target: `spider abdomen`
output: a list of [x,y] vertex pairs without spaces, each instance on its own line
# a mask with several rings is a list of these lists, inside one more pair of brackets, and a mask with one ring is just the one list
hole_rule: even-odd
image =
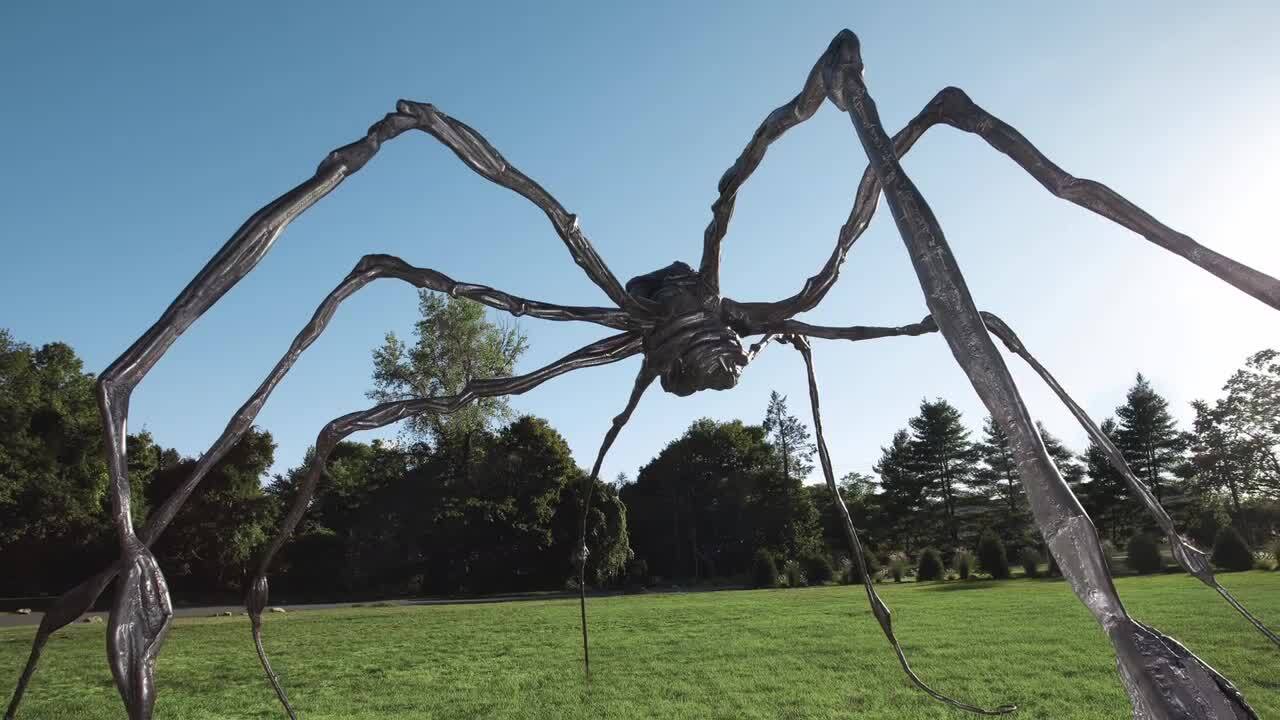
[[676,262],[665,268],[631,279],[626,287],[628,293],[656,304],[660,309],[660,319],[644,334],[644,350],[648,363],[658,374],[663,389],[679,396],[686,396],[704,389],[728,389],[735,386],[742,367],[747,364],[748,357],[736,332],[723,320],[719,295],[708,289],[697,272],[685,263]]

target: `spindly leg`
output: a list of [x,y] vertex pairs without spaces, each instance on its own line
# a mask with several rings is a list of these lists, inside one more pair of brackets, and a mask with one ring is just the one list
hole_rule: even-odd
[[[138,533],[139,540],[148,547],[157,539],[210,469],[236,444],[251,425],[272,392],[302,354],[323,332],[341,303],[368,283],[381,278],[397,278],[418,287],[470,299],[517,316],[526,315],[540,319],[585,321],[625,330],[633,324],[622,310],[609,308],[564,306],[523,299],[482,285],[458,282],[434,270],[410,266],[401,259],[387,255],[369,255],[361,259],[352,271],[324,300],[262,383],[231,418],[221,435],[199,459],[188,477],[161,506],[151,513],[146,524]],[[12,720],[49,636],[87,611],[122,567],[119,562],[61,596],[45,615],[37,632],[27,664],[15,690],[5,717]]]
[[268,585],[266,574],[272,560],[292,534],[311,502],[330,454],[340,441],[355,432],[379,428],[406,418],[427,413],[449,414],[479,398],[522,394],[555,377],[577,369],[613,363],[641,353],[641,341],[637,335],[627,332],[606,338],[584,347],[548,365],[523,375],[504,378],[471,380],[458,395],[415,399],[383,403],[362,411],[350,413],[330,421],[318,434],[312,461],[300,483],[293,503],[277,535],[262,556],[257,573],[246,599],[255,645],[261,662],[283,706],[293,720],[296,716],[269,662],[261,639],[261,614],[268,601]]
[[428,133],[447,146],[472,169],[487,179],[527,198],[544,212],[569,250],[574,260],[618,307],[643,315],[647,311],[641,303],[627,293],[581,230],[577,216],[569,213],[554,197],[512,165],[476,131],[465,124],[444,114],[430,104],[402,100],[397,103],[397,112],[415,118],[417,128]]
[[[112,513],[121,546],[121,568],[127,572],[113,608],[107,650],[116,682],[133,720],[149,719],[154,698],[151,668],[172,616],[163,576],[146,546],[136,535],[132,526],[125,443],[129,398],[137,385],[184,330],[255,267],[289,223],[361,167],[377,152],[382,143],[410,129],[420,129],[436,137],[478,173],[530,199],[546,213],[577,263],[621,307],[643,314],[645,309],[625,292],[578,227],[577,218],[571,215],[543,189],[513,167],[475,131],[426,104],[400,101],[397,110],[373,125],[364,138],[331,152],[309,179],[255,213],[208,262],[152,326],[101,374],[96,387],[103,422],[104,444],[111,485]],[[38,639],[7,714],[12,717],[43,644]],[[100,592],[99,575],[80,588],[69,601]]]
[[[132,720],[150,720],[154,701],[154,661],[172,618],[167,588],[153,556],[135,533],[132,522],[125,442],[129,401],[135,387],[182,332],[256,265],[288,223],[361,167],[386,139],[393,138],[412,124],[412,117],[392,113],[374,125],[363,139],[332,152],[309,179],[254,214],[194,278],[154,324],[100,375],[95,389],[102,418],[107,468],[111,483],[112,515],[120,539],[122,579],[119,583],[108,629],[108,657],[116,684]],[[9,712],[16,710],[21,687]],[[33,647],[33,659],[39,656]]]
[[996,422],[1008,436],[1033,513],[1047,543],[1074,591],[1110,636],[1135,717],[1155,720],[1245,718],[1257,717],[1232,686],[1170,638],[1130,618],[1115,590],[1096,530],[1052,462],[1008,370],[985,327],[939,225],[927,203],[904,172],[861,77],[863,68],[856,36],[844,30],[833,41],[824,59],[824,76],[830,99],[851,116],[857,135],[884,190],[885,196],[913,263],[931,313],[953,353]]
[[[1183,569],[1215,590],[1244,617],[1275,644],[1280,645],[1280,638],[1232,596],[1216,579],[1205,554],[1178,533],[1171,518],[1148,487],[1132,471],[1121,452],[1084,411],[1066,392],[1052,375],[1025,347],[1021,341],[1002,319],[984,310],[980,314],[988,331],[1002,341],[1010,351],[1022,358],[1048,385],[1078,421],[1091,439],[1104,449],[1112,466],[1125,480],[1131,491],[1165,533],[1173,555]],[[938,327],[929,317],[918,323],[896,327],[854,326],[844,327],[816,326],[792,320],[767,324],[771,331],[781,333],[798,333],[806,336],[833,339],[859,340],[896,336],[914,336],[938,331]]]
[[622,413],[615,417],[600,447],[591,472],[584,480],[582,513],[580,523],[580,546],[578,556],[578,566],[580,597],[580,616],[583,645],[584,672],[590,678],[589,648],[586,609],[586,563],[588,555],[587,534],[587,526],[594,486],[607,453],[622,428],[629,420],[645,391],[657,376],[645,363],[641,368],[637,376],[627,404]]
[[1224,599],[1273,643],[1280,647],[1280,638],[1232,596],[1216,579],[1206,553],[1200,550],[1179,534],[1172,520],[1152,491],[1132,471],[1120,450],[1075,401],[1070,397],[1053,376],[1026,348],[1017,336],[1000,317],[982,311],[982,317],[988,330],[1002,341],[1010,351],[1022,358],[1054,392],[1077,420],[1092,440],[1105,451],[1112,466],[1125,480],[1129,488],[1165,533],[1173,555],[1184,570],[1218,592]]
[[806,366],[813,421],[820,463],[825,479],[843,523],[853,562],[859,570],[873,613],[891,644],[904,671],[915,685],[934,698],[954,707],[982,715],[1001,715],[1016,711],[1016,705],[1003,705],[993,710],[989,710],[950,698],[936,691],[923,682],[911,668],[892,628],[891,612],[876,593],[872,579],[865,565],[865,555],[856,529],[836,483],[821,423],[818,391],[811,350],[804,335],[788,335],[782,341],[791,343],[802,355]]
[[[962,90],[949,86],[938,93],[891,141],[896,155],[900,160],[926,131],[940,122],[977,135],[994,148],[1012,159],[1051,193],[1113,221],[1210,272],[1240,290],[1280,310],[1280,281],[1201,245],[1189,237],[1170,228],[1105,185],[1092,180],[1076,178],[1058,167],[1015,129],[974,103]],[[848,251],[866,229],[875,212],[882,187],[870,165],[862,175],[848,220],[841,228],[831,255],[819,272],[807,280],[799,293],[777,302],[728,302],[732,311],[745,325],[783,320],[816,307],[835,282]],[[818,69],[820,61],[794,100],[768,115],[736,163],[721,181],[721,194],[713,208],[713,221],[707,232],[713,243],[704,244],[704,267],[712,256],[718,268],[719,248],[737,189],[760,161],[768,144],[794,125],[813,115],[818,106],[813,99],[825,86]]]

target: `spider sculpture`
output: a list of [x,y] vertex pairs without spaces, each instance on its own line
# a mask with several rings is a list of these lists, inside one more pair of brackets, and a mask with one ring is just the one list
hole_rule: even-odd
[[[941,123],[975,134],[1020,165],[1053,194],[1101,215],[1176,253],[1274,308],[1280,309],[1280,281],[1206,248],[1166,226],[1104,185],[1071,176],[1052,163],[1017,131],[979,107],[957,88],[944,89],[892,139],[885,131],[863,80],[858,39],[848,30],[840,32],[813,67],[799,95],[767,116],[720,184],[698,269],[679,262],[621,285],[581,231],[577,218],[468,126],[423,103],[402,101],[361,139],[329,153],[312,177],[255,213],[186,287],[155,324],[101,375],[97,385],[121,556],[118,562],[60,597],[44,617],[6,716],[12,719],[50,633],[82,615],[114,578],[117,590],[108,628],[108,653],[113,675],[131,720],[151,719],[155,697],[154,662],[173,617],[165,579],[148,549],[206,473],[248,429],[267,398],[303,351],[320,335],[342,301],[373,280],[390,277],[520,315],[550,320],[591,322],[620,331],[526,375],[472,381],[459,395],[388,402],[333,419],[318,434],[314,458],[280,532],[263,556],[247,599],[255,644],[267,675],[290,717],[295,716],[262,647],[261,615],[267,600],[266,570],[301,518],[336,444],[350,434],[425,413],[449,413],[480,397],[523,393],[568,371],[642,356],[641,367],[626,405],[608,429],[587,482],[591,485],[609,448],[654,379],[676,396],[733,387],[745,365],[771,340],[793,345],[805,359],[821,466],[828,486],[836,487],[822,427],[809,337],[855,340],[941,332],[989,412],[1009,437],[1036,523],[1072,590],[1092,613],[1111,641],[1135,718],[1215,720],[1257,718],[1231,683],[1177,642],[1130,617],[1116,592],[1096,530],[1052,462],[991,335],[1030,365],[1074,414],[1165,532],[1179,564],[1217,591],[1275,644],[1279,638],[1237,603],[1215,580],[1204,554],[1179,536],[1169,517],[1108,439],[998,317],[978,311],[935,216],[898,161],[928,128]],[[546,214],[575,261],[609,298],[613,307],[572,307],[527,300],[481,285],[465,283],[386,255],[366,255],[332,292],[177,491],[136,531],[132,525],[124,439],[130,393],[176,339],[265,256],[287,224],[362,167],[385,142],[409,130],[422,130],[447,146],[476,173],[529,199]],[[776,138],[813,115],[826,99],[848,114],[871,164],[863,173],[852,211],[825,266],[791,297],[775,302],[738,302],[719,295],[719,251],[739,190]],[[818,305],[835,282],[848,250],[868,225],[883,192],[913,263],[931,315],[918,323],[895,327],[818,327],[791,318]],[[988,710],[951,699],[927,687],[911,670],[892,630],[890,613],[867,578],[865,588],[871,607],[909,679],[935,699],[980,714],[1010,713],[1012,705]],[[852,559],[863,559],[859,537],[837,493],[832,492],[846,528]],[[578,580],[584,572],[589,494],[585,493]],[[581,599],[584,664],[588,669],[585,591]],[[761,338],[747,350],[740,339]]]

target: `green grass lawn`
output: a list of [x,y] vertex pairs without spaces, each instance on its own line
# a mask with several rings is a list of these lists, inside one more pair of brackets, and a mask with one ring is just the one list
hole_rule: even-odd
[[[268,615],[265,640],[286,686],[306,720],[361,718],[894,718],[957,718],[969,715],[945,709],[908,685],[856,586],[807,589],[628,596],[590,602],[593,680],[585,684],[580,667],[576,602],[563,600],[456,606],[365,608]],[[1022,719],[1129,718],[1128,705],[1118,681],[1108,643],[1090,616],[1061,581],[881,585],[883,596],[895,613],[895,627],[916,670],[939,690],[979,704],[1018,703]],[[1183,574],[1120,579],[1117,583],[1132,614],[1176,637],[1235,682],[1263,718],[1280,717],[1280,653],[1210,591]],[[178,620],[159,661],[157,718],[282,718],[252,650],[247,617]],[[105,662],[103,625],[75,625],[57,634],[31,687],[20,719],[120,718],[124,715]],[[1280,572],[1225,574],[1225,584],[1274,627],[1280,620]],[[33,628],[0,629],[0,670],[7,691],[25,658]]]

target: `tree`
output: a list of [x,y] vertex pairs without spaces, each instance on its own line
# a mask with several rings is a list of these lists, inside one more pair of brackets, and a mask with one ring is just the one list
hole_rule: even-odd
[[[378,402],[454,395],[460,392],[470,380],[510,375],[527,346],[526,338],[517,326],[504,326],[488,321],[483,305],[463,298],[447,298],[426,289],[419,292],[420,318],[413,329],[414,341],[411,347],[392,332],[387,334],[384,344],[373,352],[374,388],[366,394]],[[415,439],[439,444],[445,437],[466,438],[512,416],[509,404],[504,397],[479,398],[450,415],[427,414],[407,420],[407,431]],[[463,452],[472,448],[463,443]]]
[[[1118,543],[1132,534],[1140,509],[1123,477],[1112,465],[1106,450],[1092,440],[1085,454],[1087,482],[1083,484],[1081,500],[1088,514],[1100,530],[1110,537],[1113,543]],[[1115,444],[1117,435],[1117,427],[1114,419],[1106,418],[1099,429]]]
[[[110,484],[102,453],[102,432],[94,389],[95,379],[69,345],[54,341],[38,348],[16,341],[8,331],[0,328],[0,595],[31,595],[64,590],[68,586],[101,569],[117,553],[110,511]],[[134,523],[144,521],[148,507],[145,490],[162,452],[146,432],[127,437]]]
[[1234,527],[1228,526],[1220,530],[1213,546],[1212,563],[1221,570],[1238,571],[1252,570],[1254,560],[1252,551],[1243,537]]
[[912,551],[930,539],[928,516],[930,507],[924,479],[917,470],[913,458],[910,433],[904,429],[896,431],[889,445],[881,448],[883,454],[873,469],[878,474],[880,491],[875,500],[887,522],[886,533],[894,545]]
[[1126,403],[1116,408],[1116,415],[1119,420],[1114,439],[1133,472],[1148,485],[1161,503],[1176,489],[1175,471],[1185,463],[1185,454],[1188,444],[1187,438],[1177,430],[1176,422],[1168,411],[1168,402],[1154,390],[1142,374],[1138,372],[1134,384],[1126,394]]
[[1078,456],[1070,450],[1038,420],[1036,425],[1050,457],[1067,483],[1074,489],[1079,487],[1085,475],[1085,468],[1080,465]]
[[974,446],[982,463],[974,471],[972,482],[975,489],[993,501],[998,508],[1000,519],[997,524],[1003,537],[1010,540],[1029,524],[1030,515],[1016,460],[1007,436],[993,418],[987,416],[983,428],[983,440]]
[[[325,474],[292,541],[285,546],[276,563],[278,580],[273,580],[273,589],[322,596],[338,592],[353,592],[379,585],[393,547],[387,515],[377,502],[382,490],[406,476],[411,455],[380,440],[368,444],[347,440],[339,443],[330,454]],[[274,478],[267,490],[282,511],[287,511],[295,499],[298,483],[313,460],[313,451],[309,450],[300,466]]]
[[755,588],[775,588],[778,584],[779,572],[773,556],[768,550],[762,548],[756,551],[752,561],[752,583]]
[[1249,357],[1244,367],[1236,371],[1224,386],[1225,396],[1211,405],[1201,399],[1192,403],[1196,413],[1192,449],[1196,481],[1200,488],[1227,501],[1231,516],[1248,532],[1250,528],[1245,506],[1252,500],[1280,499],[1280,353],[1274,350],[1264,350]]
[[810,441],[810,432],[803,422],[788,412],[786,396],[782,396],[776,391],[772,391],[767,409],[763,427],[774,447],[783,478],[787,480],[805,480],[813,468],[812,459],[817,447]]
[[[986,417],[983,429],[983,440],[974,446],[982,463],[975,469],[972,482],[974,489],[994,501],[999,509],[1001,518],[997,525],[1003,538],[1008,542],[1021,543],[1021,538],[1032,529],[1030,510],[1021,481],[1021,476],[1008,439],[1003,430],[991,417]],[[1070,451],[1038,421],[1037,428],[1051,458],[1069,485],[1078,487],[1084,470]]]
[[669,578],[702,578],[747,573],[753,553],[758,549],[767,550],[781,562],[821,545],[817,514],[808,491],[798,479],[786,480],[774,446],[767,442],[764,428],[735,421],[724,423],[703,419],[694,422],[682,436],[671,442],[637,474],[636,481],[621,488],[621,497],[627,507],[632,545],[638,557],[644,558],[652,575]]
[[[877,511],[873,494],[874,480],[871,476],[856,472],[849,472],[837,482],[837,489],[857,528],[864,546],[869,547],[875,545],[875,538],[885,535],[884,514]],[[825,483],[807,486],[813,506],[818,514],[822,541],[828,554],[838,557],[848,556],[849,548],[844,517],[837,507],[829,488]]]
[[945,526],[952,546],[959,545],[959,525],[956,512],[964,499],[976,467],[978,454],[969,438],[969,431],[964,427],[960,412],[948,402],[939,398],[932,402],[922,401],[919,414],[910,420],[911,436],[910,448],[911,464],[929,494],[942,508]]
[[[241,590],[252,565],[273,534],[279,506],[264,490],[263,481],[274,460],[275,443],[270,433],[252,427],[211,469],[177,514],[168,530],[154,545],[153,550],[166,572],[171,588],[181,591],[210,592]],[[159,469],[148,489],[149,501],[157,506],[189,477],[197,462],[192,459],[184,459]]]

